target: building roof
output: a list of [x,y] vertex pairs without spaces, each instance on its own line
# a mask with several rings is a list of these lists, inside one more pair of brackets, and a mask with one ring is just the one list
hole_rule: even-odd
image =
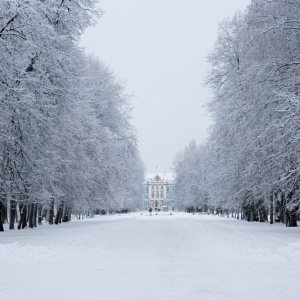
[[146,173],[145,176],[145,181],[147,181],[154,180],[157,176],[162,180],[170,182],[170,183],[174,181],[174,173]]

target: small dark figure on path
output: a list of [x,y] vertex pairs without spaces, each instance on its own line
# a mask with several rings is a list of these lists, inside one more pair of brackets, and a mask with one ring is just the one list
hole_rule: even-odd
[[150,206],[149,211],[151,217],[152,215],[152,208]]

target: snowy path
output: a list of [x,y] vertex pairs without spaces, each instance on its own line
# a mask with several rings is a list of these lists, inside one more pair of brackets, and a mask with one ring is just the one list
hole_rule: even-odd
[[300,292],[299,278],[300,258],[300,228],[286,228],[281,225],[256,224],[210,216],[189,215],[178,213],[172,216],[165,214],[150,216],[137,214],[101,217],[52,227],[45,225],[35,230],[9,231],[0,234],[0,299],[15,300],[20,297],[24,300],[35,299],[68,299],[141,300],[156,299],[161,300],[226,299],[278,299],[299,298]]

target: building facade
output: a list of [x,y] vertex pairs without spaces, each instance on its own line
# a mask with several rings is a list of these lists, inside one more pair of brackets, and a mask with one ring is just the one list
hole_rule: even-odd
[[143,185],[143,206],[144,210],[148,210],[151,206],[154,211],[172,211],[174,206],[173,199],[173,173],[149,173],[146,175],[146,179]]

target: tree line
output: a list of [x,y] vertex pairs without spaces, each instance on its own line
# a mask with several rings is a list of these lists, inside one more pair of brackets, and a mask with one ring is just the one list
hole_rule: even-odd
[[210,68],[205,82],[212,89],[213,95],[207,106],[213,120],[207,141],[199,146],[193,141],[181,152],[176,155],[174,166],[176,175],[174,196],[180,208],[193,207],[210,207],[215,212],[227,213],[251,221],[283,222],[288,226],[296,226],[299,218],[300,186],[300,33],[300,2],[296,0],[274,0],[270,1],[252,0],[244,12],[236,13],[233,18],[225,20],[219,25],[219,33],[214,47],[208,57]]
[[107,66],[97,59],[86,54],[79,46],[79,38],[87,27],[93,25],[102,12],[97,7],[97,0],[2,0],[0,4],[0,166],[0,231],[3,231],[3,222],[8,222],[10,229],[36,226],[45,217],[50,224],[56,224],[70,220],[71,213],[91,213],[98,209],[134,209],[139,206],[143,176],[143,166],[137,148],[137,139],[135,131],[130,122],[131,114],[130,98],[124,91],[124,87]]

